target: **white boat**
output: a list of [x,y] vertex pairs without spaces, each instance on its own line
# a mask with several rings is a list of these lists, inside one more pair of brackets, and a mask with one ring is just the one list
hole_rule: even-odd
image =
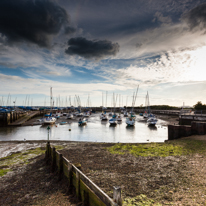
[[56,118],[52,117],[45,117],[47,118],[43,118],[41,121],[42,125],[50,124],[54,124],[56,122]]
[[90,111],[86,112],[82,115],[85,117],[90,117],[90,112],[88,112]]
[[143,118],[148,118],[148,113],[146,112],[143,114]]
[[126,118],[126,122],[127,126],[135,126],[135,117],[132,117],[132,114],[131,117]]
[[79,117],[83,117],[84,116],[83,113],[79,112],[81,113],[79,113],[75,116]]
[[100,118],[101,120],[104,115],[103,111],[100,115]]
[[67,119],[73,119],[73,115],[74,114],[71,113],[67,114]]
[[135,118],[134,112],[133,112],[136,99],[139,86],[138,86],[136,91],[136,95],[134,92],[132,103],[132,110],[130,112],[130,117],[126,118],[126,122],[127,126],[135,126],[136,116]]
[[117,123],[117,122],[116,118],[113,118],[109,120],[110,125],[116,125]]
[[103,121],[107,121],[108,119],[107,115],[105,114],[104,113],[101,117],[102,122]]
[[147,91],[145,106],[145,111],[143,115],[143,118],[147,119],[147,124],[148,122],[151,126],[151,124],[155,125],[157,121],[157,120],[154,114],[151,113],[149,101],[149,95]]
[[128,112],[126,111],[124,111],[124,117],[128,117]]
[[118,115],[116,118],[116,119],[118,122],[122,121],[122,119],[121,115]]
[[109,112],[108,116],[112,116],[112,112]]
[[156,117],[154,116],[150,117],[147,119],[147,124],[150,125],[156,125],[157,121],[158,121]]

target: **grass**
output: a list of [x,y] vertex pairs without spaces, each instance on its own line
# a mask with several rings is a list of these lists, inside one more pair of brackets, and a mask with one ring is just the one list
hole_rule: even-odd
[[0,158],[0,176],[4,176],[9,171],[11,171],[11,167],[22,164],[27,164],[33,160],[30,159],[34,158],[39,155],[43,154],[45,151],[45,149],[43,148],[34,148],[36,149],[32,149],[22,152],[17,152],[10,155],[6,157],[2,158]]
[[[23,164],[21,165],[28,164],[33,160],[31,159],[35,158],[37,156],[41,155],[45,153],[45,148],[40,147],[36,147],[38,148],[28,150],[21,152],[17,152],[10,155],[6,157],[2,158],[0,158],[0,176],[1,176],[5,175],[8,171],[12,171],[11,170],[10,168],[13,166]],[[64,148],[63,146],[59,145],[56,146],[54,145],[56,149],[56,150],[60,150]]]
[[123,206],[162,206],[162,204],[156,203],[155,202],[155,201],[149,198],[145,195],[143,194],[141,194],[133,198],[125,198],[123,204]]
[[5,175],[5,173],[6,175],[9,170],[10,172],[10,169],[0,169],[0,177]]
[[135,156],[159,156],[163,157],[170,156],[179,156],[197,153],[202,154],[206,154],[206,143],[205,141],[195,140],[174,140],[174,141],[163,143],[158,143],[138,144],[115,144],[114,146],[110,147],[107,148],[108,151],[113,154],[118,154],[122,155],[128,153],[129,153]]

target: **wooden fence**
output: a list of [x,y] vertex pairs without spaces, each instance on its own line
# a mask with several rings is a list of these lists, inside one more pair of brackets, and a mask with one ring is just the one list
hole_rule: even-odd
[[75,190],[77,198],[82,201],[84,205],[93,206],[122,206],[121,192],[121,188],[119,187],[114,187],[113,199],[112,199],[105,193],[95,184],[84,174],[80,171],[81,170],[69,162],[65,157],[63,157],[61,153],[57,151],[54,147],[52,149],[49,142],[47,142],[46,151],[46,159],[51,161],[52,169],[54,172],[57,168],[59,176],[65,175],[68,180],[68,187],[76,189]]

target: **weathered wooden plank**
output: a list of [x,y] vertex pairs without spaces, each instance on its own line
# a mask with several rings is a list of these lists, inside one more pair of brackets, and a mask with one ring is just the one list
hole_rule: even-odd
[[113,202],[113,200],[105,193],[95,184],[85,175],[77,168],[73,165],[73,167],[72,167],[74,172],[72,173],[74,173],[78,172],[81,180],[91,189],[94,193],[95,194],[107,205],[110,206],[117,206],[117,204]]

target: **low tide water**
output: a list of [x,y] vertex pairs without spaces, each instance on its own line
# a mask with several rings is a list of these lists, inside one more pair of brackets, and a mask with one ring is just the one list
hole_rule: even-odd
[[159,119],[156,126],[149,127],[143,120],[143,117],[137,116],[135,127],[127,127],[125,122],[126,118],[124,116],[121,123],[114,127],[114,126],[111,127],[108,121],[104,122],[100,121],[99,114],[92,114],[88,119],[87,125],[83,126],[79,126],[77,122],[66,120],[62,120],[68,122],[68,124],[62,125],[59,124],[50,126],[51,129],[48,131],[46,126],[37,125],[35,126],[8,127],[0,127],[0,141],[14,141],[33,140],[48,140],[48,133],[49,133],[49,140],[73,141],[104,142],[111,142],[118,143],[116,142],[129,143],[134,143],[157,142],[163,142],[168,139],[168,131],[167,126],[162,126],[167,123]]

